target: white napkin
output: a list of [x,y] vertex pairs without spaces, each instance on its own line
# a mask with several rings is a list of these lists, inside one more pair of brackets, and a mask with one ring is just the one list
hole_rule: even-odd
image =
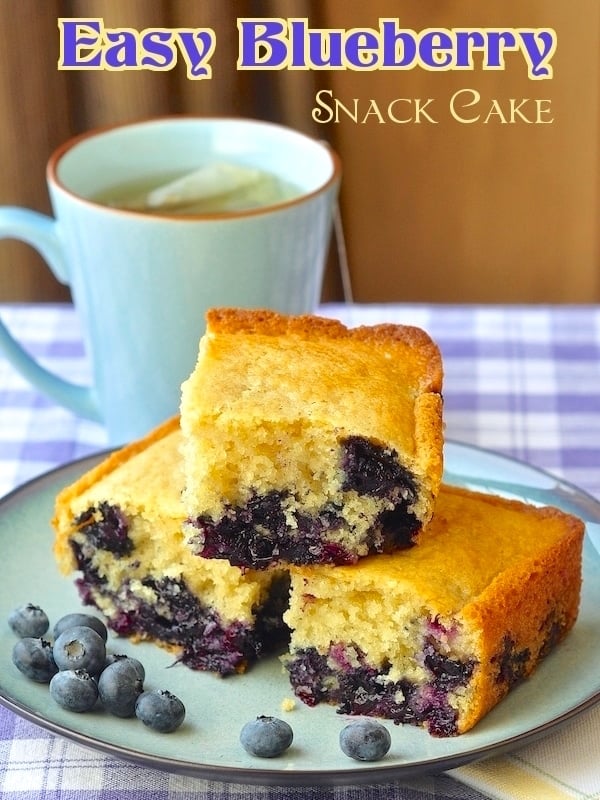
[[452,770],[448,774],[496,800],[600,800],[600,705],[596,705],[556,732],[532,744],[505,756],[494,757]]

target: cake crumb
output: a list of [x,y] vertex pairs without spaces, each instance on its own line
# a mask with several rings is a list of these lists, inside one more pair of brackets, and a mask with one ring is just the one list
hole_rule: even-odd
[[296,703],[294,699],[287,697],[281,701],[281,707],[282,711],[289,712],[293,711],[296,707]]

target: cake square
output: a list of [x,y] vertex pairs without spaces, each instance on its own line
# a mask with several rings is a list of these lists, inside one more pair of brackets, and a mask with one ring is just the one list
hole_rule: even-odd
[[291,629],[290,654],[284,658],[295,694],[309,706],[325,701],[337,705],[340,713],[377,716],[424,727],[434,736],[444,737],[467,732],[550,652],[576,622],[580,596],[584,526],[581,520],[550,507],[541,508],[515,501],[443,485],[438,497],[435,515],[419,545],[409,550],[369,557],[352,566],[292,566],[290,607],[283,617]]
[[180,454],[181,435],[178,418],[166,422],[146,437],[112,454],[57,496],[53,524],[55,531],[54,553],[62,573],[78,572],[76,583],[84,603],[97,607],[106,616],[109,627],[122,636],[152,640],[173,650],[181,662],[194,669],[213,671],[222,675],[241,672],[261,654],[287,638],[280,615],[287,600],[288,578],[282,572],[244,572],[224,561],[210,561],[194,556],[184,544],[182,495],[183,483]]
[[207,313],[207,326],[194,371],[182,387],[181,418],[185,480],[184,500],[191,549],[203,558],[224,559],[243,568],[265,569],[275,565],[316,563],[349,564],[366,555],[412,545],[431,516],[442,475],[442,365],[439,350],[427,334],[419,328],[387,324],[349,328],[334,320],[313,316],[287,316],[266,310],[214,309]]

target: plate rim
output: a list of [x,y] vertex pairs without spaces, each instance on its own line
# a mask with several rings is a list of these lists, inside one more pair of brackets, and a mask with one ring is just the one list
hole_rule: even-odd
[[[326,769],[272,769],[257,767],[222,766],[152,754],[93,737],[46,718],[5,691],[0,678],[0,704],[13,713],[41,728],[83,747],[148,768],[210,780],[247,785],[278,786],[298,786],[321,785],[344,786],[377,782],[385,783],[443,772],[490,757],[501,755],[530,744],[558,730],[575,717],[585,712],[600,702],[600,686],[574,706],[530,729],[481,746],[440,757],[422,759],[405,764],[399,763],[357,767]],[[107,448],[59,465],[27,480],[0,498],[0,514],[6,505],[35,490],[38,484],[44,485],[62,473],[80,468],[89,469],[116,448]],[[448,438],[444,444],[468,451],[475,451],[492,458],[519,465],[564,487],[597,507],[598,517],[600,522],[600,501],[587,491],[544,469],[520,459],[480,446]]]

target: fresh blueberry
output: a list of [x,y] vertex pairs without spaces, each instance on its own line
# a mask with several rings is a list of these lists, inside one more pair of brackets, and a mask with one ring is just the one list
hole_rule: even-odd
[[36,638],[42,637],[48,631],[49,625],[49,621],[48,617],[41,607],[28,603],[13,610],[8,618],[9,626],[18,636]]
[[85,712],[91,710],[98,698],[98,688],[96,682],[86,670],[63,670],[54,675],[50,682],[49,688],[50,694],[56,703],[66,710],[77,712]]
[[387,728],[375,720],[366,719],[356,721],[351,723],[341,730],[339,738],[339,743],[343,752],[352,759],[363,761],[376,761],[382,759],[390,749],[391,743],[391,737]]
[[49,642],[41,638],[25,637],[15,643],[12,654],[13,663],[22,674],[35,681],[47,684],[58,670],[57,666],[53,657],[53,647]]
[[135,706],[136,717],[149,727],[162,733],[168,733],[177,729],[183,722],[185,715],[185,707],[179,698],[166,690],[144,691],[137,699]]
[[240,741],[245,750],[252,755],[264,758],[272,758],[280,755],[291,746],[293,738],[293,732],[288,723],[275,717],[267,716],[259,716],[254,720],[247,722],[243,727],[240,734]]
[[123,654],[108,653],[106,659],[106,667],[113,663],[127,661],[129,664],[135,671],[137,675],[142,682],[145,680],[145,669],[142,663],[136,658]]
[[65,630],[59,635],[54,644],[53,651],[55,662],[60,670],[73,669],[71,670],[84,669],[92,675],[97,674],[103,670],[106,659],[106,648],[102,637],[93,628],[82,626],[77,626]]
[[98,682],[99,696],[106,710],[113,715],[124,718],[134,716],[136,703],[139,696],[143,691],[143,682],[139,677],[138,668],[130,662],[134,659],[121,659],[107,666],[102,672]]
[[55,625],[53,630],[54,638],[58,638],[64,631],[70,628],[81,626],[90,627],[96,631],[106,643],[108,636],[106,625],[99,618],[92,615],[80,612],[74,612],[66,615],[60,618]]

